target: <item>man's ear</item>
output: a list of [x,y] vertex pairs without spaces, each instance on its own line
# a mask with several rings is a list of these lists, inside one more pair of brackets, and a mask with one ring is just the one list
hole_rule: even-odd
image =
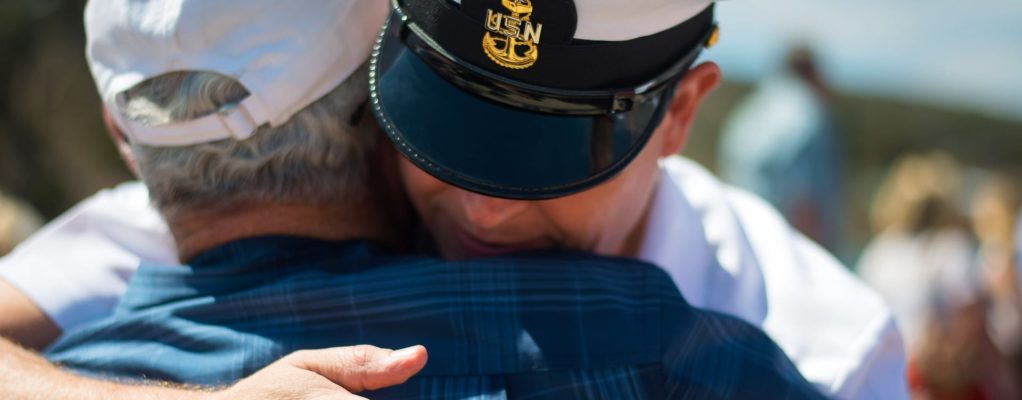
[[665,130],[664,145],[661,157],[665,157],[681,152],[695,119],[698,109],[704,100],[721,82],[722,74],[718,64],[707,62],[690,69],[678,84],[672,101],[661,124],[661,128]]
[[104,105],[103,110],[103,119],[108,133],[113,141],[126,165],[129,169],[136,177],[140,176],[138,165],[130,146],[127,141],[123,132],[112,117],[109,110]]

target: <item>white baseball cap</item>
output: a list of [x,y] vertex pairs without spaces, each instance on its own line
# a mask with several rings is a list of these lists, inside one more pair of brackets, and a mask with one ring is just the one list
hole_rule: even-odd
[[[299,111],[337,87],[368,59],[373,42],[390,9],[386,0],[90,0],[85,11],[88,62],[104,104],[129,140],[156,146],[182,146],[232,138],[244,140],[263,124],[281,125]],[[194,120],[151,126],[124,117],[123,93],[141,82],[167,73],[180,71],[204,71],[218,73],[238,80],[251,94],[236,106]]]

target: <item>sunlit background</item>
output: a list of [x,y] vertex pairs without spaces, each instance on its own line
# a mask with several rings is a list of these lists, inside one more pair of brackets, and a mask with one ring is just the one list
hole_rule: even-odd
[[[1003,172],[1019,176],[1022,160],[1022,2],[1011,0],[912,0],[900,1],[864,0],[786,0],[760,1],[726,0],[718,5],[718,17],[722,30],[722,41],[703,58],[720,63],[727,81],[704,110],[685,154],[716,170],[719,140],[723,125],[738,102],[761,80],[783,71],[786,56],[793,46],[806,45],[814,51],[822,78],[834,89],[833,110],[841,132],[842,145],[846,160],[850,226],[842,258],[851,262],[868,239],[867,204],[891,164],[901,155],[936,149],[946,151],[964,164],[968,187],[976,186],[987,172]],[[961,199],[964,208],[969,199]]]
[[[909,380],[915,398],[975,399],[992,398],[1022,398],[1022,298],[1020,294],[1018,234],[1014,227],[1020,207],[1022,171],[1022,2],[1011,0],[958,1],[954,0],[789,0],[755,1],[727,0],[718,5],[723,40],[703,58],[719,63],[727,81],[704,108],[685,154],[775,203],[797,227],[820,241],[882,294],[893,309],[910,355]],[[818,79],[827,93],[817,96],[788,66],[791,51],[804,46],[814,57]]]
[[[755,190],[811,184],[810,188],[763,194],[809,235],[818,239],[852,269],[860,272],[888,298],[908,336],[913,363],[910,373],[916,397],[975,398],[976,393],[1022,395],[1006,381],[1022,382],[1019,372],[1022,343],[1016,263],[1011,258],[1022,173],[1022,2],[1015,0],[726,0],[717,7],[723,40],[703,57],[721,65],[726,81],[703,108],[683,153],[730,179],[744,169],[749,182],[736,182]],[[84,0],[5,0],[0,3],[0,255],[34,228],[100,189],[131,179],[104,132],[99,101],[84,62],[82,19]],[[823,95],[816,95],[788,69],[790,52],[797,47],[813,58]],[[784,132],[765,133],[781,111],[792,113],[787,123],[805,128],[797,135]],[[807,146],[811,137],[828,137],[822,147]]]

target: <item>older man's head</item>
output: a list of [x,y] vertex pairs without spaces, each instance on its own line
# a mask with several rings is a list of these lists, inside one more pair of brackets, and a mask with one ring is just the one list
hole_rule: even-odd
[[384,0],[319,1],[315,0],[158,0],[142,2],[127,0],[91,0],[86,10],[87,56],[116,141],[150,190],[150,197],[166,218],[184,259],[214,245],[247,236],[271,234],[288,234],[333,239],[355,236],[368,237],[380,232],[376,210],[365,203],[379,204],[368,190],[369,162],[380,136],[366,105],[368,97],[366,64],[373,40],[389,8]]
[[[133,142],[130,147],[142,178],[150,191],[150,197],[162,211],[171,213],[194,207],[206,209],[232,207],[245,203],[299,203],[320,205],[349,202],[365,195],[367,160],[380,137],[370,116],[365,114],[364,104],[367,98],[366,73],[360,68],[330,93],[302,109],[280,126],[262,125],[246,140],[229,139],[184,146],[159,146]],[[193,120],[237,105],[250,94],[237,80],[216,73],[188,71],[170,73],[146,81],[125,92],[125,117],[145,124],[160,125]]]
[[363,195],[367,158],[377,140],[363,117],[367,93],[365,66],[372,40],[387,10],[385,2],[370,0],[323,2],[314,0],[280,1],[194,0],[137,2],[125,0],[92,0],[86,9],[87,51],[90,66],[114,129],[127,138],[131,153],[156,205],[166,214],[197,207],[229,209],[245,202],[319,204],[350,200]]

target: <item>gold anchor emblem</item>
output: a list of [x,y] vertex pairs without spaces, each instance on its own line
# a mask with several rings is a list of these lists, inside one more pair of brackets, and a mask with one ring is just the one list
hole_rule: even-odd
[[538,59],[538,46],[542,30],[542,24],[533,24],[530,20],[533,9],[531,0],[502,0],[501,4],[511,12],[507,15],[487,9],[486,28],[488,32],[483,37],[483,48],[488,57],[497,64],[507,68],[516,69],[523,69],[531,67]]

